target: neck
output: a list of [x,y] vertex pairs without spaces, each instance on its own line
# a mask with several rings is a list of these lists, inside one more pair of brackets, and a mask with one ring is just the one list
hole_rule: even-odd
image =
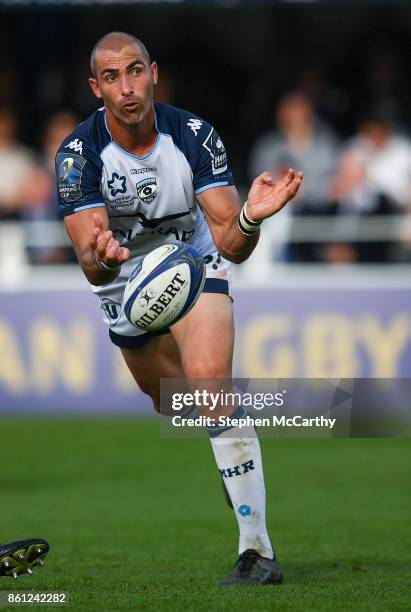
[[113,140],[117,144],[124,149],[140,157],[142,157],[149,153],[155,144],[157,137],[157,131],[155,127],[155,118],[154,107],[151,107],[149,112],[143,120],[137,124],[130,125],[119,121],[107,108],[106,111],[107,124]]

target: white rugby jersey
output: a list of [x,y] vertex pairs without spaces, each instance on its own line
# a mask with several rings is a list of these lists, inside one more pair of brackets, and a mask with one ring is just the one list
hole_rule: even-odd
[[169,105],[156,103],[155,110],[156,143],[150,153],[143,157],[138,157],[123,149],[113,141],[108,128],[104,107],[95,112],[65,139],[56,155],[56,167],[60,212],[63,217],[88,208],[105,206],[109,216],[109,226],[120,245],[130,248],[130,258],[147,253],[160,245],[178,240],[190,243],[204,256],[216,250],[208,225],[196,199],[197,195],[206,190],[218,186],[233,185],[233,179],[224,146],[218,134],[209,124],[192,114]]

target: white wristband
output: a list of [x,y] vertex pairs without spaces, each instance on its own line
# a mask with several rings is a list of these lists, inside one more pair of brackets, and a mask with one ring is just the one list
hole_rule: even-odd
[[252,236],[258,231],[262,221],[254,221],[249,218],[247,214],[247,200],[241,210],[240,214],[238,218],[238,227],[240,231],[244,234],[248,236]]

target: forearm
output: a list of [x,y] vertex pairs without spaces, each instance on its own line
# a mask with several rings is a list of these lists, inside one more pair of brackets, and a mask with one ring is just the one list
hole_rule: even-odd
[[232,221],[229,227],[222,236],[219,249],[224,258],[234,263],[239,264],[247,260],[255,248],[258,242],[260,234],[260,230],[259,229],[251,235],[246,235],[239,229],[238,220],[238,215]]

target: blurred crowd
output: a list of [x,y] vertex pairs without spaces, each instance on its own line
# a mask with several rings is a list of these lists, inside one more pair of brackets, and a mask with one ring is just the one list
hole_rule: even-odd
[[[369,109],[359,120],[357,131],[347,139],[340,139],[332,127],[319,118],[312,100],[305,91],[293,91],[283,96],[274,112],[274,127],[256,141],[251,154],[249,168],[250,179],[265,170],[271,171],[275,177],[281,177],[290,167],[304,170],[305,175],[302,187],[294,201],[281,212],[283,230],[290,240],[276,257],[287,261],[341,263],[374,263],[409,261],[411,242],[409,223],[411,216],[411,139],[401,127],[391,109],[382,102]],[[292,242],[293,223],[299,222],[302,228],[306,217],[317,218],[332,217],[335,224],[325,224],[327,228],[345,225],[355,237],[357,226],[362,225],[361,241],[327,241],[325,235],[317,242]],[[384,236],[384,227],[389,227],[390,217],[400,219],[398,236]],[[381,240],[375,239],[371,224],[363,222],[377,217],[384,222],[379,224]],[[318,223],[318,233],[325,226]]]
[[[279,178],[291,167],[304,170],[305,176],[303,185],[296,199],[278,215],[262,224],[266,247],[265,256],[271,261],[338,263],[411,261],[411,140],[388,96],[377,98],[359,118],[355,131],[344,139],[320,113],[320,102],[309,88],[301,86],[282,95],[274,105],[271,128],[255,138],[248,154],[248,181],[266,169]],[[19,137],[19,119],[11,105],[3,104],[0,108],[0,227],[6,221],[32,221],[31,244],[27,254],[32,263],[60,263],[73,261],[73,254],[70,248],[40,238],[52,236],[52,230],[41,222],[58,219],[54,165],[55,154],[61,142],[79,124],[80,118],[67,109],[51,113],[40,131],[41,139],[36,149],[23,145]],[[389,226],[390,219],[396,219],[400,232],[395,239],[392,234],[385,237],[355,240],[359,224],[367,231],[364,219],[383,219],[382,227]],[[337,223],[352,229],[353,240],[338,240],[323,234],[324,228],[337,227]],[[156,99],[174,103],[172,81],[166,76]],[[305,224],[318,220],[317,239],[301,240]],[[328,218],[333,224],[323,225],[324,218]],[[300,228],[296,239],[294,228]],[[230,143],[225,141],[230,152]]]

